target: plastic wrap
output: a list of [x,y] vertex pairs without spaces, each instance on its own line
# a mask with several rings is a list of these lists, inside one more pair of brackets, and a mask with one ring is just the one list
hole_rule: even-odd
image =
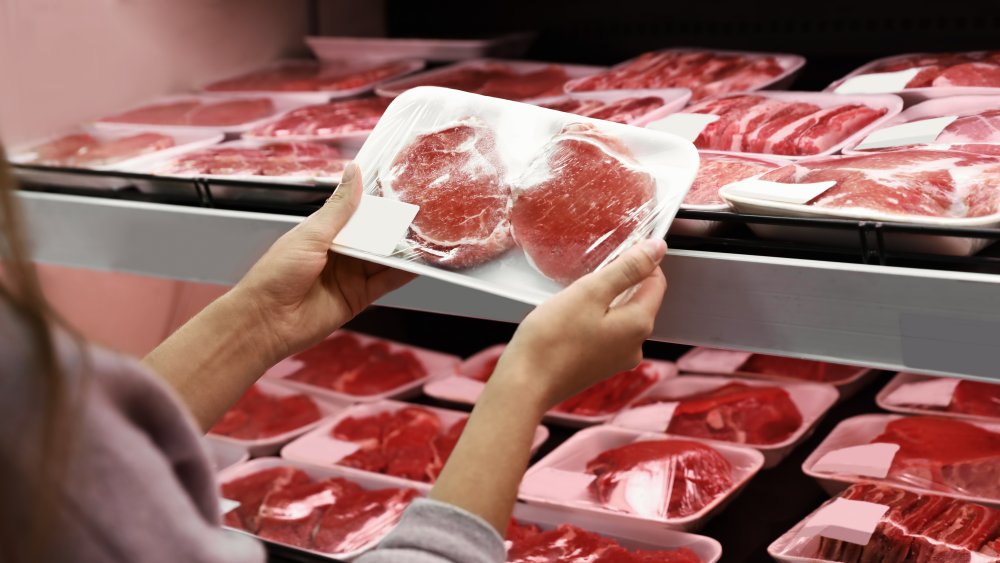
[[[900,373],[889,382],[877,396],[877,404],[885,410],[915,414],[929,414],[974,420],[991,421],[1000,421],[1000,384],[973,380],[961,380],[905,373]],[[941,386],[950,386],[950,390],[942,390]]]
[[431,378],[455,373],[460,362],[458,357],[344,330],[339,330],[316,346],[280,362],[264,375],[267,380],[308,392],[312,395],[350,402],[372,402],[390,398],[405,398],[419,393],[420,387]]
[[997,534],[1000,523],[1000,512],[984,506],[933,495],[923,495],[887,486],[863,483],[854,485],[826,504],[769,546],[768,552],[779,561],[800,562],[808,561],[852,563],[866,561],[889,563],[962,561],[973,563],[986,563],[999,561],[997,549],[1000,545]]
[[846,96],[824,93],[794,92],[759,92],[749,95],[731,95],[702,102],[689,107],[682,113],[718,116],[717,120],[707,124],[694,141],[699,149],[768,155],[779,155],[791,159],[833,154],[859,140],[867,133],[893,117],[903,108],[901,99],[893,95],[871,96]]
[[[451,453],[464,429],[469,414],[463,412],[437,408],[418,406],[388,400],[375,403],[359,404],[347,409],[282,449],[281,457],[295,461],[322,466],[338,465],[349,474],[377,473],[402,486],[410,486],[425,490],[435,481]],[[540,425],[536,430],[532,450],[537,450],[548,437],[548,430]]]
[[227,469],[218,476],[223,498],[239,502],[239,506],[225,513],[223,520],[226,527],[254,535],[263,540],[294,548],[315,555],[338,560],[350,560],[372,548],[395,526],[405,509],[420,494],[416,489],[393,487],[376,478],[348,476],[334,468],[314,468],[275,458],[262,458]]
[[[997,424],[975,423],[936,417],[905,417],[890,415],[864,415],[842,421],[802,466],[805,472],[824,482],[829,490],[838,490],[846,483],[867,479],[879,479],[893,485],[919,492],[932,492],[970,501],[1000,505],[1000,428]],[[872,450],[861,447],[869,444],[891,444],[899,447],[891,456],[870,458]],[[838,451],[851,448],[843,456]],[[835,460],[834,466],[827,463],[831,459]],[[857,467],[848,467],[855,462]]]
[[531,103],[544,107],[578,115],[641,127],[650,122],[680,110],[685,106],[690,98],[690,90],[682,88],[673,89],[621,90],[567,94],[535,100]]
[[698,157],[692,146],[674,136],[507,101],[439,88],[412,89],[394,100],[356,158],[365,176],[366,192],[419,206],[419,212],[397,249],[389,257],[338,246],[337,251],[529,303],[539,303],[579,276],[602,267],[637,241],[647,237],[662,237],[694,176]]
[[693,48],[677,48],[645,53],[636,58],[617,65],[606,71],[587,78],[578,79],[567,85],[567,91],[573,92],[621,89],[681,87],[692,90],[692,100],[697,101],[713,96],[736,92],[746,92],[779,85],[787,86],[805,63],[805,59],[797,55],[697,49]]
[[826,90],[834,91],[846,81],[860,76],[904,71],[910,69],[917,69],[916,74],[906,82],[885,87],[881,91],[900,94],[911,104],[933,98],[966,95],[986,95],[1000,93],[1000,52],[977,51],[960,53],[914,53],[885,57],[866,64],[830,85]]
[[[605,422],[632,402],[642,397],[658,382],[676,375],[677,371],[673,363],[656,360],[644,360],[637,368],[617,374],[583,391],[561,403],[546,414],[545,421],[557,424],[578,427]],[[462,363],[456,374],[431,381],[425,385],[424,391],[427,395],[441,400],[470,405],[476,402],[506,346],[496,344],[472,356]]]
[[372,131],[388,105],[389,100],[381,97],[366,98],[338,101],[295,109],[269,122],[243,134],[243,138],[258,140],[306,141],[334,141],[362,143]]
[[750,445],[765,455],[765,467],[775,466],[799,443],[804,440],[838,398],[837,390],[830,385],[770,383],[749,380],[687,375],[662,381],[611,421],[615,425],[638,430],[665,432],[669,434]]
[[763,465],[763,456],[755,450],[690,439],[666,438],[659,434],[644,434],[617,428],[601,426],[580,431],[529,470],[522,482],[520,497],[527,502],[591,512],[612,518],[660,522],[668,527],[687,530],[700,526],[742,487]]
[[266,95],[315,92],[315,102],[322,102],[334,97],[351,97],[371,91],[377,84],[397,78],[424,68],[424,61],[408,59],[388,61],[349,62],[345,60],[319,62],[307,60],[285,61],[207,85],[204,90],[211,92],[223,92]]
[[563,94],[565,84],[571,79],[590,75],[603,69],[602,67],[497,59],[481,59],[459,63],[380,85],[375,91],[381,96],[394,97],[409,89],[421,86],[431,86],[444,87],[487,96],[523,102]]

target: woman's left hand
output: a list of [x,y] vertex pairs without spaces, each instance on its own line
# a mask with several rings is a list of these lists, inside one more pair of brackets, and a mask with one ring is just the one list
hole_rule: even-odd
[[276,361],[314,345],[347,322],[380,297],[413,279],[413,274],[330,252],[331,243],[350,218],[360,202],[363,184],[360,169],[352,162],[345,170],[339,187],[320,209],[277,240],[233,290],[231,296],[257,315],[257,325],[265,330]]

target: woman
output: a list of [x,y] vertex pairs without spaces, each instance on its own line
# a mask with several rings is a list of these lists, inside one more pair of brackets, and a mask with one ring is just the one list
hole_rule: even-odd
[[[178,330],[139,364],[88,345],[62,328],[45,303],[27,253],[9,172],[0,153],[0,254],[4,269],[0,281],[0,408],[5,414],[0,429],[0,562],[80,561],[169,562],[264,561],[263,549],[254,539],[222,531],[212,471],[198,439],[271,365],[322,340],[382,295],[407,283],[411,275],[330,253],[329,244],[351,216],[363,189],[359,170],[351,164],[339,187],[322,208],[279,239],[238,285]],[[658,266],[666,250],[663,241],[645,241],[598,273],[587,275],[532,312],[521,324],[472,413],[468,425],[428,499],[414,502],[395,531],[374,551],[359,559],[363,562],[497,562],[505,560],[502,539],[528,458],[534,429],[549,408],[587,386],[638,363],[667,284]],[[611,308],[615,297],[638,284],[638,289],[627,303]]]

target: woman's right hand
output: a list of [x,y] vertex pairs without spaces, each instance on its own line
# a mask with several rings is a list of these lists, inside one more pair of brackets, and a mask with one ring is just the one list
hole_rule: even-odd
[[[648,239],[636,245],[604,268],[581,278],[537,308],[524,319],[504,353],[490,381],[492,385],[510,385],[532,400],[543,413],[578,392],[618,372],[633,368],[642,360],[641,344],[651,335],[656,314],[661,305],[667,283],[659,265],[666,252],[664,240]],[[639,287],[628,301],[612,307],[615,298],[634,286]]]

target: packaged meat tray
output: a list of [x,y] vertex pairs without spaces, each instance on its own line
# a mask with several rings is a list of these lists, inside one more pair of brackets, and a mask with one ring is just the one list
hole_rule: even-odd
[[490,37],[457,39],[360,37],[338,37],[316,36],[307,37],[306,41],[316,57],[321,60],[395,60],[413,58],[439,62],[449,62],[487,57],[519,57],[525,53],[537,35],[532,32],[519,32]]
[[661,381],[627,409],[615,416],[610,424],[630,429],[733,443],[752,447],[764,454],[764,468],[775,467],[800,443],[810,435],[818,422],[837,401],[839,392],[829,384],[767,382],[756,380],[685,375]]
[[645,88],[689,88],[692,92],[692,101],[696,102],[713,96],[771,88],[788,87],[806,60],[799,55],[716,50],[692,48],[675,48],[646,53],[592,76],[575,80],[567,84],[567,92],[574,92]]
[[535,563],[548,562],[571,563],[591,563],[595,561],[613,561],[619,563],[655,562],[660,563],[713,563],[721,559],[722,547],[716,540],[707,537],[663,528],[657,525],[635,522],[624,524],[608,521],[583,513],[570,513],[537,505],[519,503],[515,507],[513,517],[507,532],[508,550],[507,563]]
[[955,418],[992,422],[1000,422],[1000,384],[982,381],[926,376],[908,373],[899,373],[878,393],[876,400],[879,407],[889,411],[911,414],[930,414]]
[[[864,139],[852,148],[843,150],[844,154],[913,147],[944,148],[1000,156],[1000,94],[992,96],[960,96],[931,99],[910,107],[871,133],[869,138]],[[897,127],[909,124],[906,128]]]
[[458,357],[345,330],[339,330],[316,346],[282,361],[265,374],[265,378],[316,396],[351,402],[374,402],[386,399],[403,399],[419,394],[421,386],[432,378],[454,373],[461,361]]
[[715,442],[638,432],[609,426],[599,426],[579,431],[528,470],[521,484],[519,498],[529,503],[599,516],[606,520],[620,523],[637,522],[655,523],[666,528],[688,531],[697,529],[727,504],[763,465],[763,455],[756,450]]
[[[698,172],[693,183],[680,208],[682,210],[713,211],[729,211],[731,206],[719,195],[720,189],[728,184],[758,176],[790,164],[791,160],[770,156],[747,156],[724,152],[699,150],[700,161]],[[710,236],[722,228],[720,222],[689,219],[675,219],[671,226],[670,233],[687,236]]]
[[620,90],[580,93],[571,93],[535,100],[531,103],[544,107],[578,115],[641,127],[647,123],[683,109],[690,98],[690,90],[683,88],[674,89]]
[[348,475],[336,467],[325,468],[310,466],[276,458],[260,458],[228,469],[218,475],[222,498],[241,503],[224,513],[223,524],[227,528],[252,535],[262,540],[333,560],[350,560],[373,548],[396,524],[407,506],[421,494],[415,489],[388,484],[377,475]]
[[364,61],[344,59],[336,61],[293,60],[281,62],[207,85],[202,89],[209,92],[238,93],[244,95],[279,96],[295,93],[301,99],[309,99],[314,103],[322,103],[334,98],[348,98],[372,91],[377,84],[395,79],[422,69],[425,63],[420,60]]
[[255,384],[238,400],[208,432],[214,440],[243,447],[254,457],[258,457],[277,454],[282,446],[315,428],[326,418],[337,414],[349,406],[350,402],[316,398],[273,383],[263,381]]
[[[620,373],[568,399],[546,414],[545,421],[555,424],[573,427],[583,427],[607,422],[617,413],[636,400],[646,395],[656,383],[676,376],[677,368],[673,363],[659,360],[644,360],[637,368]],[[488,348],[470,357],[459,366],[458,373],[430,381],[424,387],[424,393],[439,400],[472,406],[478,399],[504,350],[505,345],[497,345]]]
[[461,62],[383,84],[376,88],[376,93],[382,96],[395,97],[409,89],[421,86],[437,86],[515,101],[526,101],[562,95],[566,82],[575,78],[591,75],[603,69],[603,67],[498,59],[481,59]]
[[364,173],[366,193],[420,208],[414,221],[400,222],[400,240],[392,251],[374,252],[334,245],[338,252],[536,305],[578,277],[600,268],[643,238],[663,237],[697,170],[697,154],[690,144],[672,135],[454,90],[428,87],[410,90],[394,100],[355,159]]
[[682,373],[706,375],[719,375],[776,381],[824,383],[832,385],[837,389],[842,399],[852,395],[861,388],[871,382],[877,372],[866,368],[787,357],[783,357],[732,350],[724,350],[697,346],[682,356],[677,363],[678,368]]
[[877,80],[861,87],[872,93],[895,93],[905,98],[909,105],[933,98],[970,95],[987,95],[1000,93],[1000,51],[977,51],[960,53],[915,53],[891,56],[867,63],[829,86],[826,91],[834,91],[855,86],[846,82],[863,77],[868,81],[873,75]]
[[943,562],[997,563],[1000,540],[997,535],[1000,512],[984,506],[939,496],[920,494],[878,484],[864,483],[853,485],[838,496],[825,504],[770,545],[767,552],[781,562],[839,563],[880,562],[886,563]]
[[[838,153],[843,147],[852,146],[902,110],[902,99],[893,95],[867,96],[844,96],[826,93],[769,91],[750,94],[736,94],[711,99],[689,106],[680,115],[696,114],[705,117],[698,135],[691,134],[698,149],[731,152],[752,155],[775,155],[794,160]],[[648,128],[674,132],[674,117],[647,123]]]
[[238,464],[244,463],[250,459],[250,454],[246,448],[234,443],[227,441],[219,440],[209,435],[204,437],[203,443],[213,467],[217,473],[225,470]]
[[[753,187],[751,192],[729,185],[720,194],[740,213],[786,216],[879,221],[945,227],[1000,227],[1000,192],[995,189],[1000,173],[1000,157],[945,150],[904,149],[866,154],[817,158],[771,172],[758,179],[771,183]],[[975,254],[993,240],[903,233],[887,233],[884,238],[885,248],[896,251],[965,256]],[[772,225],[750,225],[751,229],[760,237],[790,240],[805,240],[821,244],[841,246],[856,246],[860,244],[857,232],[852,230],[813,229]],[[795,202],[781,201],[789,194],[805,194]],[[782,188],[781,184],[801,185],[793,191]]]
[[[31,166],[30,168],[15,166],[15,174],[25,182],[71,187],[97,189],[120,189],[132,186],[133,182],[128,179],[99,175],[73,173],[72,169],[109,170],[125,170],[149,158],[166,158],[192,150],[196,150],[220,143],[224,138],[223,133],[202,131],[198,132],[164,133],[154,129],[146,130],[111,132],[85,126],[77,129],[12,148],[8,156],[11,164]],[[53,170],[38,169],[39,165]]]
[[92,126],[107,131],[130,131],[153,128],[157,131],[173,133],[210,131],[237,134],[254,128],[277,115],[315,102],[315,96],[282,95],[278,97],[259,95],[190,94],[163,97],[96,120]]
[[[396,482],[399,486],[414,487],[427,492],[439,475],[465,427],[468,413],[386,400],[373,403],[358,404],[342,412],[281,449],[281,457],[295,461],[325,467],[335,465],[342,468],[348,474],[376,473],[386,477],[386,482]],[[533,451],[537,450],[548,437],[548,431],[543,425],[536,428]]]
[[1000,508],[1000,424],[966,421],[940,417],[871,414],[854,417],[841,422],[803,464],[803,471],[820,482],[828,492],[834,495],[853,482],[879,480],[893,486],[921,493],[932,493]]
[[243,134],[243,139],[260,140],[276,140],[292,142],[327,141],[335,141],[360,145],[368,137],[389,104],[389,100],[381,97],[369,97],[356,99],[338,101],[295,109]]

